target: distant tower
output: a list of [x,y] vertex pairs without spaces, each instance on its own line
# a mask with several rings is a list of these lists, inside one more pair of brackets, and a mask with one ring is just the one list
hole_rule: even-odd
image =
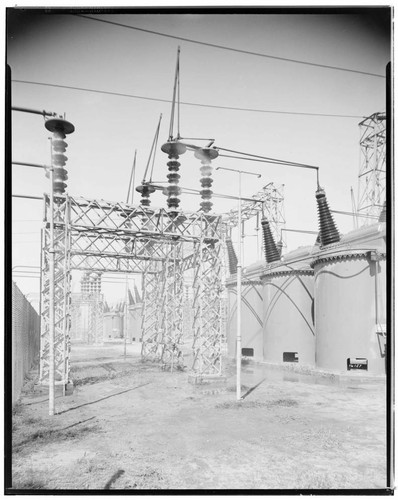
[[371,216],[367,219],[362,217],[360,221],[363,225],[375,222],[382,210],[386,195],[386,113],[375,113],[359,123],[361,135],[360,141],[361,159],[358,181],[358,195],[357,212],[362,215]]

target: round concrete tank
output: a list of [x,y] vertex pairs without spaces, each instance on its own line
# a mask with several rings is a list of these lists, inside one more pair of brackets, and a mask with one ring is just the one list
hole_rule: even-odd
[[344,372],[348,371],[381,375],[385,373],[386,276],[385,247],[385,224],[376,224],[352,232],[342,237],[341,242],[331,248],[323,248],[316,256],[313,263],[315,274],[315,320],[317,336],[316,355],[317,367],[331,371]]
[[263,303],[265,304],[263,322],[264,326],[263,357],[264,361],[274,363],[293,362],[313,366],[315,365],[315,336],[313,302],[313,270],[310,266],[312,247],[303,247],[287,254],[283,257],[283,261],[269,265],[263,276]]
[[[262,321],[263,311],[263,306],[262,283],[260,277],[264,270],[264,262],[258,262],[244,269],[242,275],[241,320],[242,356],[246,356],[252,358],[256,361],[262,361],[263,341],[263,325]],[[227,342],[228,356],[236,359],[236,340],[237,328],[236,305],[236,275],[227,280],[228,298]]]
[[129,312],[127,327],[127,335],[129,342],[141,342],[142,330],[141,324],[142,322],[142,302],[137,304],[131,305],[128,308],[128,314]]
[[123,338],[123,315],[119,312],[108,312],[104,314],[103,320],[104,338],[104,342],[116,340],[119,340]]

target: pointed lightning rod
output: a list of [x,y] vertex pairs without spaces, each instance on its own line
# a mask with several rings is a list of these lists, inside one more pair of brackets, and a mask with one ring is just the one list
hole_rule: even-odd
[[[152,193],[155,192],[155,188],[151,184],[155,158],[156,150],[162,117],[161,113],[153,141],[148,160],[144,174],[143,180],[141,185],[137,186],[136,191],[140,193],[142,197],[141,201],[141,205],[146,206],[150,206],[150,200],[149,198]],[[153,158],[152,166],[150,174],[150,178],[147,182],[147,177],[149,166],[151,162],[152,154]]]
[[133,163],[131,171],[130,179],[129,184],[127,196],[126,203],[129,203],[130,193],[131,191],[131,204],[133,203],[134,185],[135,172],[136,166],[136,162],[137,150],[135,150],[134,160]]
[[176,103],[177,105],[177,135],[176,140],[180,139],[180,91],[179,70],[180,48],[178,45],[177,55],[177,59],[176,66],[174,83],[172,103],[170,122],[169,132],[169,136],[168,140],[171,141],[173,140],[174,123]]

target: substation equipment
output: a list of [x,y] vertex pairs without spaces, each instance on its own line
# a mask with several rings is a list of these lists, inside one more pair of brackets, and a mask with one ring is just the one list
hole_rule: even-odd
[[71,332],[73,332],[73,336],[72,340],[80,341],[89,344],[101,344],[103,339],[104,319],[104,297],[101,292],[102,278],[101,273],[91,272],[85,271],[81,280],[81,293],[72,293],[71,298]]
[[[94,273],[140,273],[142,277],[143,306],[141,359],[160,363],[166,369],[184,369],[183,342],[184,272],[193,271],[193,360],[189,375],[195,381],[222,376],[221,355],[225,314],[222,305],[224,254],[231,228],[236,226],[236,210],[224,216],[212,213],[211,163],[218,155],[214,148],[196,148],[195,155],[201,162],[201,204],[198,212],[184,212],[179,209],[179,158],[187,149],[180,141],[170,140],[161,147],[168,157],[168,185],[164,190],[167,200],[168,210],[150,208],[150,196],[155,190],[149,183],[136,187],[142,198],[140,205],[71,196],[65,192],[67,175],[65,167],[66,134],[72,132],[71,124],[59,117],[46,121],[46,128],[53,132],[54,199],[52,214],[51,195],[44,195],[44,227],[42,237],[41,276],[41,330],[40,383],[49,384],[50,358],[50,303],[54,301],[54,362],[55,384],[65,386],[70,382],[71,270],[78,270]],[[243,220],[266,213],[277,231],[283,211],[283,194],[271,183],[242,205]],[[51,260],[54,256],[54,278],[51,284]],[[53,247],[51,243],[51,217],[53,217]]]
[[358,179],[358,183],[357,214],[369,216],[364,222],[368,224],[372,223],[372,217],[378,217],[386,198],[386,113],[374,113],[359,123],[360,133],[360,165]]
[[[242,340],[242,355],[255,360],[274,364],[297,363],[329,372],[366,371],[369,375],[382,376],[386,374],[387,345],[389,341],[386,311],[387,307],[386,286],[387,275],[386,258],[386,195],[385,114],[376,113],[359,124],[362,132],[361,153],[365,160],[359,171],[359,187],[362,193],[357,213],[352,214],[362,221],[362,226],[343,235],[338,230],[327,201],[325,192],[319,185],[315,194],[319,221],[319,233],[314,245],[300,248],[282,256],[267,221],[263,219],[265,261],[260,261],[246,268],[242,281],[243,321],[246,327]],[[230,276],[226,284],[228,290],[230,314],[228,320],[228,354],[233,357],[237,355],[234,343],[237,287],[236,266],[232,249],[230,253]]]

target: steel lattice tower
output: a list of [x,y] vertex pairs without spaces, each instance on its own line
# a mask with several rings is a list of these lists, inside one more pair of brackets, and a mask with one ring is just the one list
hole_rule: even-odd
[[[220,291],[221,242],[223,237],[221,216],[198,213],[180,213],[176,216],[163,209],[156,210],[115,202],[73,197],[65,194],[57,196],[54,215],[55,233],[55,367],[57,384],[67,384],[69,380],[70,330],[70,312],[71,304],[70,275],[72,269],[86,270],[92,273],[114,272],[143,274],[143,335],[142,360],[160,361],[165,368],[183,365],[181,346],[183,330],[183,274],[190,269],[196,268],[198,261],[203,260],[200,274],[195,274],[194,289],[201,292],[196,296],[194,326],[195,335],[194,348],[196,355],[193,370],[199,377],[220,374],[219,346],[221,337],[219,304],[217,298]],[[40,380],[46,384],[49,378],[49,264],[49,197],[45,196],[45,225],[42,250],[42,314]],[[203,340],[197,336],[200,330],[203,335]]]
[[360,138],[360,152],[361,156],[359,173],[358,178],[358,192],[357,213],[368,216],[368,218],[362,218],[364,224],[373,223],[379,216],[382,209],[386,194],[386,113],[375,113],[359,123],[361,137]]

